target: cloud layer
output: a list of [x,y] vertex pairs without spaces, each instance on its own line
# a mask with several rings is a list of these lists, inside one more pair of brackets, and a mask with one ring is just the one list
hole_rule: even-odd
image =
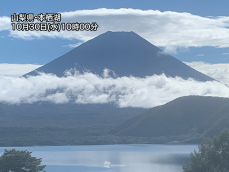
[[176,48],[181,47],[187,47],[191,46],[196,47],[206,46],[223,47],[229,47],[229,16],[211,17],[203,17],[187,13],[181,13],[168,11],[162,12],[155,10],[125,9],[104,9],[86,10],[80,10],[68,12],[61,12],[62,18],[62,22],[91,22],[96,22],[99,26],[98,31],[63,31],[59,32],[23,31],[11,31],[10,17],[0,17],[0,30],[9,30],[12,37],[27,39],[30,39],[46,37],[57,37],[67,39],[78,39],[82,41],[86,41],[93,38],[98,35],[107,31],[133,31],[157,46],[167,47],[167,50],[171,50],[175,51]]
[[[229,88],[222,84],[217,82],[198,82],[192,79],[186,80],[179,78],[169,78],[163,75],[156,75],[145,78],[127,77],[120,77],[114,78],[109,75],[109,69],[104,70],[103,76],[98,76],[92,73],[88,73],[80,74],[75,71],[74,75],[67,72],[65,77],[58,77],[54,75],[44,74],[27,78],[16,78],[42,65],[22,64],[0,64],[0,102],[15,103],[32,103],[40,101],[47,101],[55,103],[64,103],[71,102],[87,104],[88,103],[113,103],[121,107],[139,107],[148,108],[163,104],[178,97],[190,95],[229,97]],[[225,84],[229,85],[229,64],[210,64],[203,62],[185,62],[186,64],[203,73]]]
[[43,65],[29,64],[12,64],[4,63],[0,63],[0,76],[3,75],[3,76],[18,77],[23,75],[31,71],[36,69],[37,68],[42,66]]
[[1,76],[0,79],[0,102],[15,103],[31,103],[39,101],[49,101],[55,103],[66,103],[70,101],[72,102],[85,104],[90,103],[113,103],[121,107],[139,107],[148,108],[164,104],[178,97],[190,95],[212,96],[225,97],[229,97],[229,87],[217,82],[198,82],[192,79],[186,80],[179,78],[169,78],[164,75],[156,75],[144,78],[128,77],[120,77],[114,78],[108,75],[107,68],[103,77],[90,73],[79,74],[76,71],[74,75],[69,74],[64,77],[58,77],[54,75],[46,74],[42,74],[38,76],[33,76],[26,78],[16,78]]
[[229,85],[229,64],[227,63],[211,64],[203,62],[199,61],[201,62],[184,62],[184,63],[197,70],[217,80],[228,85]]

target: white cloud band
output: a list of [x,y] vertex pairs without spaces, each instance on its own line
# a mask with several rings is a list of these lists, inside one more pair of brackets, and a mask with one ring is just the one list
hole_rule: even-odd
[[101,77],[91,73],[85,73],[83,74],[75,73],[75,75],[69,75],[61,78],[53,75],[42,74],[39,76],[35,76],[27,78],[22,78],[0,77],[0,102],[17,103],[31,103],[39,101],[50,101],[56,103],[66,103],[73,100],[76,103],[81,103],[85,104],[90,103],[114,103],[121,107],[139,107],[148,108],[163,104],[176,98],[181,96],[194,95],[208,96],[229,97],[229,87],[217,82],[198,82],[192,79],[186,80],[179,78],[169,78],[163,75],[156,75],[144,78],[128,77],[121,77],[113,78],[108,75]]
[[211,64],[203,62],[199,61],[201,62],[184,62],[184,63],[197,70],[217,80],[228,85],[229,85],[229,64],[227,63]]
[[0,63],[0,75],[4,76],[17,77],[18,77],[30,72],[31,71],[35,70],[37,68],[42,66],[43,65],[29,64],[12,64],[4,63]]
[[[70,31],[52,32],[30,31],[10,31],[11,36],[25,39],[29,39],[45,37],[56,37],[68,39],[78,39],[84,41],[86,41],[98,35],[107,31],[133,31],[157,46],[170,47],[166,49],[173,49],[177,47],[187,47],[191,46],[196,47],[206,46],[225,47],[229,47],[229,16],[221,17],[203,17],[187,13],[181,13],[168,11],[162,12],[155,10],[125,9],[97,9],[93,10],[79,10],[71,12],[62,12],[62,22],[96,22],[99,26],[98,31]],[[10,17],[0,17],[0,30],[11,30],[10,21]]]

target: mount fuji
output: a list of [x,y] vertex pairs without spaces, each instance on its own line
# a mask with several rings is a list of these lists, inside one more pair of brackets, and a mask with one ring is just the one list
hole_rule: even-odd
[[190,67],[168,54],[164,52],[160,49],[149,42],[137,34],[133,32],[113,32],[109,31],[86,42],[75,48],[69,52],[57,58],[45,65],[35,70],[24,75],[24,76],[33,75],[31,76],[38,75],[38,72],[52,73],[58,76],[63,76],[65,71],[69,70],[74,68],[80,72],[89,71],[99,75],[103,74],[103,69],[108,69],[114,71],[117,77],[127,76],[144,77],[146,76],[159,75],[163,73],[169,77],[174,77],[178,76],[184,79],[193,78],[196,80],[204,82],[214,80],[211,78],[201,73]]

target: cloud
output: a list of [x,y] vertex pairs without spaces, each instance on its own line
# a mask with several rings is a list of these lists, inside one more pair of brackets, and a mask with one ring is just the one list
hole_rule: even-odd
[[167,52],[163,51],[158,51],[157,54],[157,56],[166,55],[168,55]]
[[167,47],[163,50],[167,53],[170,54],[177,54],[177,47],[175,46],[166,46]]
[[77,39],[82,41],[86,41],[95,37],[107,31],[133,31],[157,46],[164,47],[168,47],[167,50],[171,49],[171,47],[191,47],[189,46],[198,47],[204,46],[225,47],[229,47],[229,16],[211,17],[204,17],[187,13],[172,12],[170,11],[161,12],[157,10],[123,9],[125,8],[117,9],[110,9],[100,8],[102,9],[86,10],[81,10],[66,12],[61,12],[62,20],[61,22],[91,22],[96,22],[99,26],[97,31],[68,31],[52,32],[30,31],[11,31],[10,17],[0,17],[0,30],[9,30],[12,37],[27,39],[43,38],[44,37],[71,39]]
[[229,53],[221,53],[224,55],[229,55]]
[[0,31],[6,30],[10,30],[11,28],[11,18],[6,16],[2,16],[2,18],[0,15]]
[[184,63],[197,70],[217,80],[228,85],[229,85],[229,64],[227,63],[211,64],[203,62],[199,61],[201,62],[184,62]]
[[77,47],[83,43],[77,43],[75,44],[70,44],[62,46],[62,47],[66,47],[73,48]]
[[199,55],[195,55],[198,56],[204,56],[204,54],[197,54]]
[[21,76],[27,73],[36,69],[37,68],[42,66],[43,65],[31,64],[12,64],[4,63],[0,63],[0,75],[6,76],[17,77]]
[[114,103],[120,107],[139,107],[148,108],[164,104],[178,97],[190,95],[212,96],[229,97],[229,87],[226,86],[218,82],[199,82],[192,79],[185,80],[178,77],[174,78],[169,78],[164,75],[155,75],[144,78],[128,77],[112,77],[105,72],[104,76],[99,76],[92,73],[86,72],[83,75],[76,71],[74,75],[69,74],[63,77],[58,77],[54,75],[41,73],[39,76],[33,76],[26,78],[17,78],[0,76],[0,101],[10,103],[31,103],[39,101],[50,101],[54,103],[65,103],[71,101],[79,104],[96,103]]

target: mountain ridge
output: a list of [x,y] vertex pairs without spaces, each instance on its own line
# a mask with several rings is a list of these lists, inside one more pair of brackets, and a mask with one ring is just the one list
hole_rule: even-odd
[[229,126],[229,98],[210,97],[196,96],[187,96],[178,98],[163,105],[152,108],[147,111],[135,116],[128,119],[115,128],[112,132],[119,136],[149,137],[166,137],[186,135],[191,135],[212,136],[219,133],[223,129]]
[[58,76],[63,76],[65,71],[74,68],[83,73],[83,71],[88,70],[94,73],[101,75],[105,68],[112,70],[119,76],[133,76],[140,77],[151,76],[155,74],[159,75],[163,73],[167,76],[173,77],[178,76],[184,78],[184,79],[193,78],[200,81],[210,81],[215,80],[192,68],[185,64],[168,54],[163,52],[163,51],[135,33],[133,32],[114,32],[108,31],[84,43],[65,54],[57,58],[45,65],[22,76],[35,75],[39,74],[36,72],[52,73]]

